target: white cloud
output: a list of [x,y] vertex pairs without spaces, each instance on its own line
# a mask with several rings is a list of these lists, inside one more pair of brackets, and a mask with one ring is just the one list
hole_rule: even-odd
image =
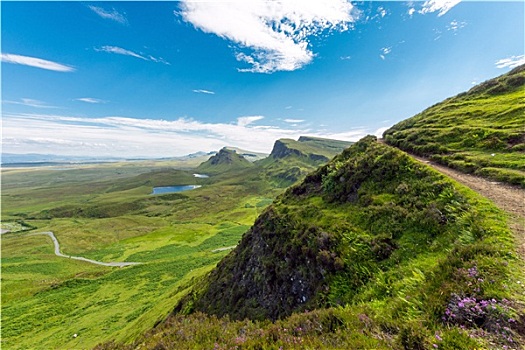
[[3,62],[24,65],[49,70],[61,72],[71,72],[76,70],[73,67],[55,62],[33,57],[24,56],[13,54],[9,54],[1,53],[1,61]]
[[274,141],[280,138],[297,138],[302,135],[306,135],[352,141],[356,141],[371,132],[363,128],[346,132],[333,133],[305,128],[284,128],[268,125],[251,126],[254,121],[263,119],[263,116],[250,116],[237,118],[237,123],[205,123],[185,118],[175,120],[137,119],[122,117],[89,118],[83,117],[42,114],[15,114],[3,113],[3,151],[9,153],[41,153],[83,156],[158,157],[183,155],[201,151],[212,151],[228,146],[268,153],[271,151]]
[[166,61],[162,58],[156,58],[148,54],[146,58],[145,56],[147,55],[139,54],[137,53],[120,47],[112,46],[106,46],[108,45],[98,48],[94,48],[95,51],[102,52],[113,53],[138,58],[147,61],[152,61],[158,63],[162,63],[168,65],[170,65],[170,63]]
[[20,101],[3,101],[4,103],[22,105],[31,107],[42,108],[60,108],[58,107],[49,105],[46,103],[42,101],[33,99],[25,98],[21,98]]
[[421,14],[425,14],[429,13],[438,12],[438,17],[440,17],[447,13],[448,11],[461,2],[461,0],[428,0],[423,3],[422,8],[419,12]]
[[519,55],[517,56],[512,56],[508,58],[497,60],[499,61],[495,62],[497,68],[515,68],[523,64],[525,64],[525,55]]
[[181,15],[183,19],[204,32],[214,34],[237,44],[235,57],[239,61],[247,63],[251,68],[239,69],[244,72],[271,73],[278,71],[292,71],[300,68],[311,62],[315,54],[310,50],[308,38],[326,31],[347,31],[355,19],[353,6],[350,2],[343,0],[309,1],[289,0],[291,1],[266,1],[200,2],[184,1],[181,5],[181,11],[175,13]]
[[103,18],[112,20],[122,24],[127,24],[128,22],[124,14],[119,13],[119,12],[114,9],[113,9],[109,11],[104,9],[100,7],[89,5],[88,7],[98,15]]
[[168,65],[172,65],[169,62],[164,59],[165,58],[159,57],[157,58],[150,55],[148,55],[148,59],[151,61],[158,63],[162,63]]
[[80,101],[93,104],[107,103],[107,101],[99,99],[87,97],[83,97],[85,98],[78,98],[74,100],[79,101]]
[[384,7],[380,6],[377,9],[377,11],[381,17],[382,18],[384,18],[388,13],[386,9]]
[[284,119],[284,122],[289,123],[301,123],[305,121],[306,120],[300,119]]
[[239,117],[237,120],[237,125],[241,126],[243,127],[253,123],[256,121],[263,119],[265,118],[262,116],[246,116],[244,117]]
[[412,17],[412,16],[415,12],[416,11],[415,8],[410,8],[408,11],[408,15]]
[[463,28],[467,25],[467,23],[462,21],[453,20],[453,21],[449,22],[451,23],[447,26],[447,30],[452,31],[455,33],[459,30]]
[[383,61],[384,60],[386,59],[386,55],[390,54],[392,50],[392,47],[383,47],[385,48],[381,48],[381,50],[379,50],[383,53],[381,55],[380,53],[380,57]]
[[118,47],[112,46],[103,46],[99,48],[95,48],[95,51],[113,53],[123,55],[130,56],[142,59],[147,61],[148,59],[147,58],[136,53],[132,51]]
[[353,57],[349,56],[341,56],[340,59],[343,60],[349,60]]
[[194,89],[196,90],[191,90],[196,93],[212,94],[212,95],[216,93],[214,92],[209,90],[199,89]]

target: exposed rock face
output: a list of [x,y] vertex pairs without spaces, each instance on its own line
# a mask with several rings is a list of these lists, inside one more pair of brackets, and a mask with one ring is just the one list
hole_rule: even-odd
[[243,156],[238,154],[234,151],[223,148],[217,154],[213,156],[209,159],[209,163],[212,165],[229,164],[233,164],[236,162],[250,163]]
[[210,277],[214,282],[203,296],[194,304],[197,309],[220,315],[229,314],[237,319],[249,318],[274,320],[306,307],[311,299],[322,291],[324,284],[320,282],[330,268],[327,263],[318,259],[316,253],[320,250],[329,248],[331,240],[315,227],[299,227],[301,242],[297,244],[291,244],[288,229],[291,229],[286,217],[278,214],[271,208],[258,218],[251,230],[247,233],[236,250],[237,254],[229,256],[222,261]]
[[[271,153],[270,156],[275,159],[279,159],[294,155],[301,157],[301,156],[305,156],[302,152],[296,149],[289,148],[287,144],[285,143],[285,139],[281,140],[277,140],[275,143]],[[294,140],[289,140],[292,141]]]

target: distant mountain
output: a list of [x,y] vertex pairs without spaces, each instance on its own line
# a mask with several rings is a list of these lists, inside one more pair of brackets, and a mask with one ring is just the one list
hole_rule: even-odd
[[234,150],[229,149],[225,147],[221,149],[218,153],[209,158],[206,162],[204,162],[197,167],[197,171],[205,173],[216,173],[229,172],[235,170],[245,169],[253,166],[253,164],[241,155]]
[[298,181],[303,178],[310,172],[329,161],[333,157],[352,144],[351,142],[301,136],[297,141],[290,139],[280,139],[275,142],[271,153],[268,157],[255,163],[255,164],[264,169],[263,172],[267,177],[267,179],[282,187],[286,187]]
[[265,158],[269,155],[267,153],[255,152],[250,151],[234,147],[225,147],[226,149],[235,151],[235,152],[251,162],[254,162]]
[[297,141],[290,139],[281,139],[276,141],[273,148],[270,157],[274,159],[281,159],[290,156],[295,156],[309,161],[315,163],[322,162],[326,162],[352,144],[352,142],[341,141],[303,136],[301,136]]
[[467,173],[470,173],[525,187],[525,64],[503,75],[480,84],[463,93],[430,107],[419,114],[395,125],[384,133],[385,141],[389,144]]
[[215,154],[215,152],[197,152],[191,154],[175,157],[147,158],[135,158],[113,157],[97,157],[71,156],[47,154],[24,154],[2,153],[1,164],[7,167],[52,166],[72,164],[100,163],[105,162],[140,161],[143,160],[164,161],[168,161],[172,160],[177,161],[183,161],[187,162],[193,160],[198,161],[200,159],[204,160],[211,155]]
[[110,157],[93,157],[71,156],[58,155],[46,154],[33,154],[35,153],[26,154],[2,153],[1,158],[1,164],[5,165],[12,164],[33,164],[37,165],[37,163],[45,164],[52,163],[58,163],[62,164],[69,163],[100,162],[116,161],[120,161],[125,159],[124,158]]

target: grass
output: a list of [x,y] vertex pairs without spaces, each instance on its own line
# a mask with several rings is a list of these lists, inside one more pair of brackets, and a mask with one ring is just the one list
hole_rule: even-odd
[[525,66],[521,66],[508,73],[479,85],[466,92],[435,105],[415,116],[397,124],[383,134],[387,143],[422,156],[467,173],[471,173],[525,188],[525,132],[524,128],[525,118]]
[[[2,169],[2,228],[9,228],[14,232],[2,235],[2,347],[8,349],[90,348],[99,341],[113,339],[129,342],[166,317],[193,282],[210,270],[234,247],[260,214],[283,189],[268,181],[270,171],[262,164],[244,167],[224,173],[218,170],[208,178],[195,178],[188,162],[165,161],[157,162],[146,161],[60,167]],[[46,236],[28,236],[20,228],[30,228],[32,232],[53,231],[59,242],[63,253],[103,261],[132,261],[144,264],[123,268],[110,268],[54,256],[51,239]],[[203,185],[195,190],[176,194],[150,195],[154,186],[195,185]],[[292,157],[273,167],[273,171],[284,171],[296,160]],[[298,161],[305,168],[302,177],[315,166]]]
[[[128,340],[150,328],[169,313],[191,280],[210,270],[229,251],[221,249],[235,246],[242,235],[278,191],[264,184],[254,185],[238,174],[200,179],[193,177],[192,170],[175,169],[177,163],[161,164],[135,162],[131,164],[108,164],[81,166],[70,169],[12,169],[2,171],[2,227],[14,231],[2,236],[2,347],[8,349],[90,348],[102,339]],[[60,243],[62,253],[103,261],[138,261],[144,264],[125,268],[110,268],[54,256],[52,241],[46,236],[30,236],[19,229],[34,226],[32,232],[53,231]],[[186,193],[151,196],[152,187],[175,184],[202,184],[201,188]]]
[[[502,212],[487,200],[395,149],[376,143],[374,137],[368,137],[349,148],[327,165],[306,177],[304,182],[289,189],[265,210],[234,251],[224,258],[208,276],[198,279],[191,292],[184,298],[168,321],[135,341],[129,348],[161,349],[179,348],[224,349],[239,347],[251,349],[271,348],[403,348],[407,349],[520,348],[523,344],[521,333],[524,321],[523,263],[515,252],[515,244]],[[100,345],[100,349],[126,348],[117,342]]]
[[[23,232],[2,235],[2,347],[9,349],[90,348],[103,341],[98,349],[151,348],[203,349],[354,348],[431,348],[435,344],[442,349],[519,347],[523,318],[523,264],[514,252],[514,242],[502,214],[490,202],[423,166],[413,162],[404,154],[367,138],[351,147],[271,203],[290,179],[277,177],[298,166],[300,179],[313,166],[298,156],[256,163],[251,167],[202,179],[193,178],[191,170],[142,163],[92,166],[66,170],[15,170],[2,173],[2,218],[11,223],[20,222],[39,231],[52,230],[60,242],[62,252],[104,261],[138,261],[144,264],[116,269],[55,257],[49,236],[30,236]],[[204,186],[185,193],[150,196],[152,186],[175,185],[179,181]],[[176,304],[185,313],[202,309],[218,316],[194,312],[189,315],[170,314]],[[475,312],[454,309],[461,301],[479,309]],[[494,312],[483,306],[485,302],[495,306]],[[457,313],[451,318],[446,310]]]

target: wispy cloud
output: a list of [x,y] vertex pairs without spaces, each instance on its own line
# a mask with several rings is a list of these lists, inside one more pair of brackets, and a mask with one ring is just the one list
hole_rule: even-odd
[[454,20],[450,22],[451,23],[447,26],[447,30],[454,32],[455,35],[456,33],[456,32],[465,27],[468,24],[466,23],[467,22]]
[[146,55],[137,53],[136,52],[119,47],[106,45],[98,48],[94,48],[95,51],[102,52],[112,53],[122,55],[129,56],[141,59],[145,61],[150,61],[158,63],[162,63],[168,65],[170,65],[170,63],[166,61],[162,58],[156,58],[150,55]]
[[149,156],[154,157],[183,155],[199,151],[214,151],[226,146],[237,147],[254,151],[269,152],[275,140],[282,138],[297,138],[302,135],[306,135],[352,141],[356,141],[367,134],[373,132],[363,129],[334,133],[297,127],[285,128],[269,125],[251,125],[256,121],[262,120],[264,116],[247,116],[237,118],[236,122],[228,123],[206,123],[186,118],[174,120],[137,119],[122,117],[89,118],[72,116],[41,114],[13,114],[5,113],[3,120],[3,151],[15,153],[44,153],[70,155],[122,156],[127,157]]
[[102,18],[112,20],[122,24],[128,24],[128,22],[125,16],[125,14],[120,13],[114,9],[108,10],[105,9],[100,7],[89,5],[88,8],[90,9]]
[[495,64],[497,68],[514,68],[519,66],[525,64],[525,55],[520,55],[516,56],[513,56],[506,58],[498,60]]
[[74,67],[51,61],[33,57],[19,55],[13,54],[1,53],[1,61],[7,63],[18,64],[49,70],[61,72],[69,72],[76,71]]
[[305,121],[306,120],[300,119],[284,119],[284,122],[289,123],[301,123]]
[[215,94],[215,92],[207,90],[201,89],[196,89],[191,91],[193,91],[193,92],[198,93],[209,94],[213,94],[211,95]]
[[262,116],[245,116],[243,117],[239,117],[237,120],[237,125],[241,126],[243,127],[253,123],[256,121],[263,119],[265,118]]
[[114,46],[103,46],[99,48],[95,48],[95,51],[102,52],[114,53],[116,54],[130,56],[138,58],[146,61],[148,60],[147,58],[136,53],[132,51],[118,47]]
[[388,14],[387,10],[383,7],[381,6],[380,5],[377,9],[378,14],[383,18]]
[[383,61],[384,60],[386,59],[386,55],[390,54],[392,50],[392,47],[384,47],[379,50],[383,53],[381,55],[380,53],[380,57]]
[[150,55],[147,55],[147,58],[151,61],[158,63],[162,63],[167,65],[171,65],[170,63],[161,57],[154,57]]
[[81,98],[78,98],[74,100],[84,102],[88,103],[95,104],[107,103],[107,101],[95,98],[85,97]]
[[421,10],[419,12],[420,14],[424,14],[438,12],[438,17],[440,17],[447,13],[448,11],[461,2],[461,0],[428,0],[423,3]]
[[26,98],[21,98],[20,101],[8,101],[10,100],[3,101],[3,103],[12,104],[22,105],[31,107],[40,108],[59,108],[61,107],[52,106],[48,104],[45,102],[38,100]]
[[353,5],[347,0],[328,0],[326,1],[309,1],[305,2],[297,1],[268,2],[264,1],[204,2],[183,1],[181,5],[181,11],[174,13],[206,33],[211,33],[235,43],[236,59],[247,64],[251,67],[238,70],[245,72],[270,73],[278,71],[292,71],[300,68],[311,62],[315,55],[309,47],[309,37],[314,36],[326,31],[347,31],[355,19]]

